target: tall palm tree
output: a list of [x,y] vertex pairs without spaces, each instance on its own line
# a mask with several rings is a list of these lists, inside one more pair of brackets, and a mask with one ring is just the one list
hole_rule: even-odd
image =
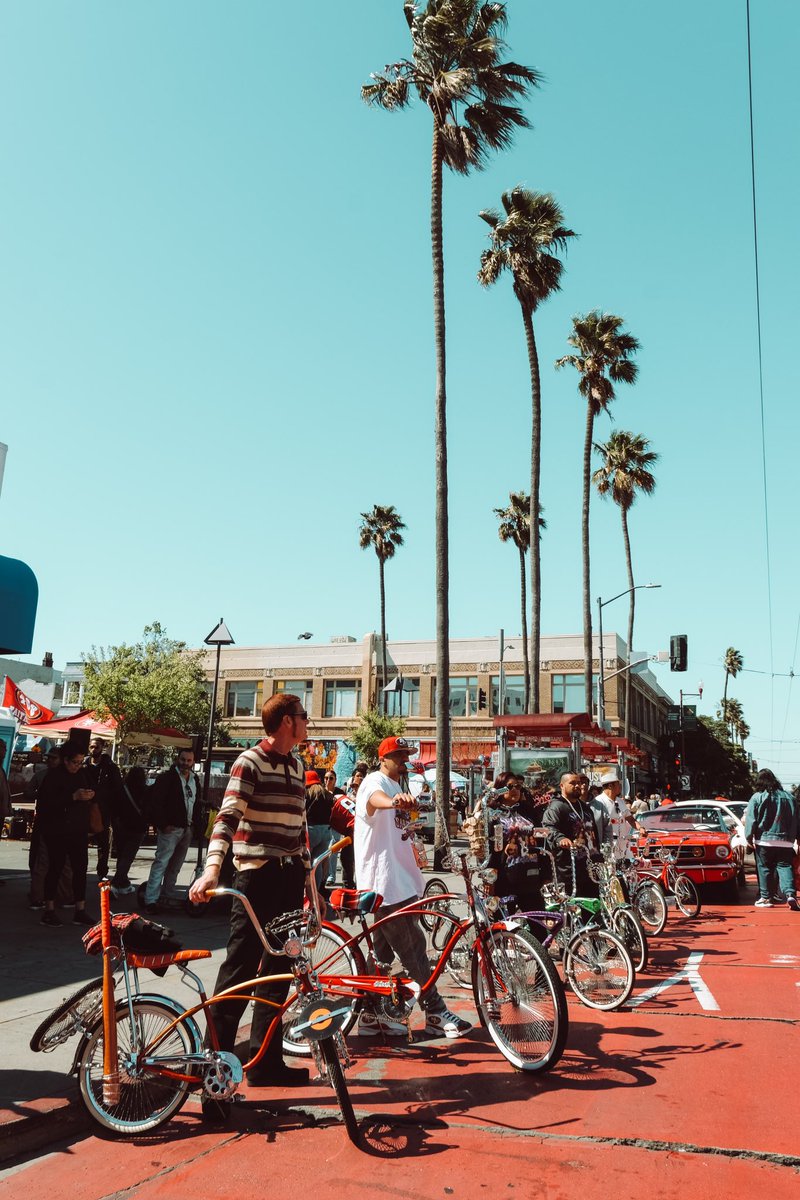
[[724,700],[721,711],[722,719],[728,727],[731,742],[734,742],[737,730],[744,722],[744,717],[742,703],[737,699],[732,697]]
[[500,197],[506,218],[493,210],[482,211],[479,216],[491,226],[492,248],[483,252],[478,278],[482,286],[491,286],[505,269],[512,274],[514,292],[520,305],[525,333],[531,384],[532,422],[531,431],[531,477],[529,530],[534,530],[531,542],[531,606],[532,660],[530,674],[526,660],[526,712],[540,712],[539,675],[541,608],[540,542],[539,531],[541,444],[541,389],[539,363],[532,315],[541,303],[560,288],[563,264],[553,251],[564,251],[574,232],[565,227],[562,211],[552,195],[533,192],[518,187]]
[[725,653],[723,663],[725,674],[723,701],[723,706],[727,698],[727,691],[729,678],[735,678],[743,667],[743,657],[741,653],[733,647],[729,647]]
[[[509,493],[509,505],[505,508],[495,508],[493,512],[500,522],[498,533],[501,542],[512,542],[518,549],[520,560],[521,628],[522,632],[525,690],[525,712],[529,712],[530,692],[529,649],[527,623],[527,598],[525,556],[530,548],[530,499],[525,491]],[[539,508],[539,530],[546,528],[546,523],[541,514],[543,510]],[[534,657],[534,671],[539,660]]]
[[381,706],[384,713],[386,712],[386,694],[383,690],[387,681],[385,589],[384,567],[386,562],[394,556],[396,549],[404,544],[401,531],[406,527],[393,505],[384,506],[375,504],[370,513],[361,513],[362,523],[359,528],[359,545],[363,550],[373,546],[379,563],[381,640],[382,664]]
[[634,580],[628,523],[628,513],[639,493],[651,495],[656,485],[655,477],[649,469],[658,459],[658,454],[648,449],[650,442],[641,435],[618,429],[612,433],[606,444],[595,444],[595,450],[603,456],[603,465],[594,472],[593,480],[600,495],[609,494],[620,509],[629,588],[629,606],[627,640],[629,669],[625,672],[625,710],[624,735],[627,739],[630,734],[631,692],[632,686],[630,665],[633,643],[635,604]]
[[586,711],[591,713],[593,700],[593,660],[590,579],[589,519],[592,439],[594,418],[601,412],[607,410],[615,395],[614,384],[620,382],[633,384],[639,371],[631,356],[640,348],[637,339],[622,330],[623,318],[594,310],[585,315],[573,317],[573,331],[567,341],[578,353],[565,355],[556,361],[557,369],[571,364],[579,373],[578,391],[587,400],[583,461],[582,535],[583,593],[584,669]]
[[411,36],[412,57],[387,65],[382,73],[374,73],[360,91],[365,103],[392,111],[408,106],[413,92],[430,110],[432,121],[431,186],[431,228],[436,376],[435,419],[437,705],[436,710],[437,773],[437,848],[446,841],[446,812],[449,802],[450,743],[449,706],[449,576],[445,321],[442,204],[443,167],[464,175],[483,164],[490,150],[507,147],[516,129],[530,124],[516,102],[539,82],[536,71],[512,62],[502,62],[506,8],[505,3],[481,3],[477,0],[429,0],[423,7],[406,0],[403,9]]

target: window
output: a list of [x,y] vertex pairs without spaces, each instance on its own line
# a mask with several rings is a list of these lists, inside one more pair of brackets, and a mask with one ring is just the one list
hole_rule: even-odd
[[401,716],[405,717],[418,716],[420,711],[419,678],[413,678],[403,677],[403,691],[385,692],[386,708],[387,714],[391,716]]
[[75,706],[79,706],[81,702],[81,682],[78,680],[71,680],[66,682],[64,693],[63,705]]
[[327,680],[324,685],[324,697],[323,714],[325,718],[336,717],[348,717],[357,715],[361,707],[361,686],[360,681],[352,680]]
[[[580,713],[586,711],[583,674],[552,674],[552,712],[557,713]],[[598,676],[593,674],[592,699],[593,711],[597,704],[597,690]]]
[[259,715],[263,702],[263,682],[258,680],[250,681],[232,681],[227,684],[226,693],[225,716],[229,718],[242,717],[251,717]]
[[[479,711],[478,704],[479,700],[477,675],[468,677],[450,677],[450,700],[449,711],[451,717],[476,716]],[[436,716],[436,690],[434,681],[432,697],[432,715]]]
[[[508,714],[525,714],[525,680],[523,675],[506,675],[504,677],[504,698],[503,713]],[[491,683],[491,710],[493,714],[499,714],[499,686],[500,680],[499,676],[492,676]]]
[[275,681],[275,693],[285,692],[298,696],[304,709],[311,715],[312,711],[312,702],[313,680],[291,679]]

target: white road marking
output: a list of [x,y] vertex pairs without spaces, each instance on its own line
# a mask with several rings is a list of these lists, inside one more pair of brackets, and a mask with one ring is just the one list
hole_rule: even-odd
[[699,974],[699,967],[704,955],[700,952],[693,952],[688,958],[685,967],[669,978],[661,982],[643,993],[628,1001],[629,1007],[635,1007],[647,1001],[655,998],[670,987],[683,983],[688,983],[701,1006],[706,1011],[719,1011],[720,1007],[710,990]]

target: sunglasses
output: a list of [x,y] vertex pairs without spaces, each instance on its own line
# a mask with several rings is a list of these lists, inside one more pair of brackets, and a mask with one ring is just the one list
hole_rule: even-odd
[[299,719],[308,720],[310,715],[303,709],[290,713],[291,717]]

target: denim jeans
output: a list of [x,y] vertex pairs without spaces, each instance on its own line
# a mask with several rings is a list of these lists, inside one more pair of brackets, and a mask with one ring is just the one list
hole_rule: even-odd
[[764,844],[755,844],[755,854],[760,898],[765,899],[770,898],[773,893],[773,888],[770,881],[776,871],[780,889],[787,898],[795,895],[795,886],[793,874],[794,851],[789,847],[770,847]]
[[[395,954],[409,976],[422,987],[431,975],[425,935],[418,917],[410,915],[392,919],[374,930],[372,934],[373,947],[378,964],[390,965]],[[433,987],[419,1000],[423,1010],[434,1014],[446,1011],[446,1005],[437,988]],[[415,896],[400,902],[382,907],[377,911],[376,919],[380,920],[417,899]]]
[[191,843],[192,832],[190,827],[173,829],[169,832],[158,831],[155,857],[145,889],[145,904],[150,905],[155,904],[163,893],[164,898],[174,898],[178,874],[184,862]]

